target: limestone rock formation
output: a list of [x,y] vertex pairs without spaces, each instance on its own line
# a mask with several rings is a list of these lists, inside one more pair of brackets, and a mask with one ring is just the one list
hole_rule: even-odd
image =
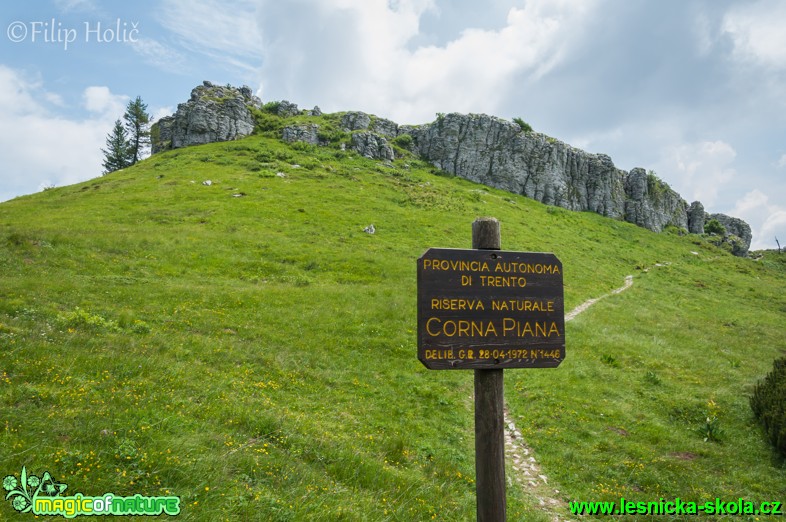
[[634,168],[627,174],[625,182],[627,199],[625,203],[625,220],[651,230],[659,232],[669,225],[687,229],[688,225],[687,204],[681,197],[666,184],[653,175],[646,172],[641,168]]
[[175,123],[175,115],[160,118],[157,122],[153,123],[151,127],[151,153],[154,154],[167,150],[172,149],[173,128]]
[[356,151],[361,155],[365,157],[375,159],[390,160],[394,160],[394,154],[392,149],[385,138],[372,132],[358,132],[352,134],[352,141],[351,148]]
[[688,231],[693,234],[700,234],[704,233],[704,227],[706,220],[704,207],[698,200],[690,204],[688,212]]
[[717,213],[708,215],[708,219],[714,219],[721,223],[725,228],[728,235],[735,236],[740,239],[741,244],[734,248],[734,255],[745,255],[749,249],[752,238],[752,234],[750,226],[744,221],[738,218],[733,217],[723,214]]
[[369,128],[371,121],[370,116],[362,112],[348,112],[341,118],[341,127],[346,131],[364,130]]
[[[440,169],[466,179],[526,196],[544,203],[578,211],[590,211],[612,218],[624,220],[657,232],[671,225],[698,234],[703,233],[704,225],[711,217],[724,225],[729,235],[722,239],[736,255],[745,255],[751,243],[751,228],[745,221],[720,214],[707,215],[699,201],[689,204],[653,173],[637,167],[629,172],[616,168],[610,156],[585,152],[558,140],[533,131],[525,131],[516,123],[486,115],[440,114],[434,122],[421,125],[403,125],[358,111],[341,114],[340,129],[351,134],[349,147],[365,157],[389,161],[395,157],[390,141],[413,152]],[[221,87],[206,82],[193,90],[189,101],[179,105],[176,114],[157,121],[153,129],[153,153],[182,146],[235,139],[250,134],[255,127],[250,108],[261,108],[261,103],[248,88]],[[283,127],[282,140],[289,142],[303,142],[315,145],[330,145],[330,141],[321,140],[317,123],[296,123]],[[295,103],[281,101],[266,105],[265,109],[283,118],[298,116],[322,116],[319,106],[309,111],[300,111]]]
[[253,132],[255,122],[249,107],[261,106],[260,100],[254,96],[248,87],[239,88],[218,86],[207,81],[192,90],[190,101],[179,104],[175,115],[162,118],[152,126],[152,152],[156,153],[165,150],[200,144],[232,140],[249,135]]
[[641,169],[634,169],[630,174],[615,167],[610,157],[603,154],[591,154],[570,146],[560,141],[535,132],[523,132],[517,124],[486,115],[474,115],[449,114],[438,117],[435,122],[417,127],[399,127],[399,132],[405,131],[413,136],[416,150],[422,157],[441,169],[467,179],[527,196],[547,204],[580,211],[592,211],[608,217],[624,219],[655,231],[661,231],[667,224],[687,229],[687,203],[665,183]]
[[300,111],[297,104],[289,102],[288,100],[283,100],[278,102],[275,110],[276,115],[286,118],[298,115]]
[[377,118],[371,123],[370,130],[375,133],[383,136],[389,139],[395,138],[398,134],[398,130],[399,126],[394,122],[390,120],[382,118]]
[[303,142],[315,145],[319,145],[319,138],[318,136],[319,126],[315,124],[300,124],[283,127],[282,135],[282,139],[288,143],[299,142]]

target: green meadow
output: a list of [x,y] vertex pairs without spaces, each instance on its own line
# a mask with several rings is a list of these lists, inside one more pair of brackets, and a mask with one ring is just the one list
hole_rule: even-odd
[[[753,387],[785,350],[783,328],[786,311],[786,255],[769,252],[759,259],[733,257],[701,237],[670,231],[659,234],[594,214],[572,212],[448,176],[406,153],[389,165],[337,148],[287,145],[265,132],[244,139],[165,152],[105,177],[0,203],[0,476],[49,472],[71,495],[180,496],[180,520],[343,521],[475,520],[473,372],[426,370],[416,358],[416,259],[430,247],[471,248],[471,222],[481,215],[500,219],[503,249],[555,253],[563,263],[566,311],[621,286],[633,274],[633,287],[598,302],[566,325],[566,358],[559,368],[506,370],[505,388],[510,414],[562,504],[553,511],[567,519],[570,500],[714,500],[786,501],[786,469],[765,440],[747,404]],[[508,520],[551,521],[533,494],[518,486],[508,466]],[[613,520],[762,520],[767,517],[630,517]],[[0,504],[0,519],[30,520],[5,501]]]

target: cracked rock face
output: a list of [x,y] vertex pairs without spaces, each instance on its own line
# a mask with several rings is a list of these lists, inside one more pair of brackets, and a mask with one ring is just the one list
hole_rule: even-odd
[[362,156],[373,159],[394,160],[394,154],[392,149],[385,138],[379,135],[369,132],[357,132],[352,135],[352,141],[351,148],[356,151]]
[[484,115],[469,115],[449,114],[430,124],[406,129],[413,136],[416,152],[441,169],[467,179],[524,195],[547,204],[559,206],[573,210],[590,210],[611,217],[621,217],[623,213],[624,190],[621,171],[616,169],[608,156],[585,153],[558,141],[536,133],[523,133],[518,125],[501,119]]
[[315,124],[301,124],[284,127],[282,134],[282,139],[288,143],[299,142],[303,142],[315,145],[319,145],[319,138],[318,136],[319,126]]
[[383,136],[389,139],[395,138],[398,134],[398,125],[394,122],[390,120],[381,118],[376,118],[371,125],[371,131],[375,133]]
[[627,198],[625,202],[625,220],[645,228],[658,232],[662,231],[667,225],[688,229],[688,207],[686,202],[666,184],[653,175],[647,173],[641,168],[634,168],[627,175],[625,179],[626,194]]
[[218,86],[207,81],[192,90],[190,101],[179,104],[175,114],[161,119],[153,127],[152,153],[156,153],[165,150],[200,144],[237,139],[252,134],[255,123],[249,107],[259,107],[262,103],[251,92],[247,86],[239,88]]
[[341,118],[341,127],[346,131],[364,130],[368,129],[371,122],[371,118],[368,114],[361,112],[348,112]]
[[667,185],[642,169],[635,169],[629,173],[616,168],[608,155],[587,153],[562,142],[538,133],[522,131],[515,123],[484,115],[448,114],[429,124],[405,129],[414,137],[417,152],[436,166],[446,171],[467,179],[527,196],[547,204],[578,211],[592,211],[608,217],[624,219],[657,232],[669,225],[687,228],[687,203]]
[[698,201],[691,203],[688,213],[688,232],[695,234],[699,234],[704,233],[705,219],[705,210],[703,205]]
[[743,220],[723,214],[709,214],[709,219],[715,219],[725,227],[727,234],[740,238],[741,244],[735,246],[733,252],[736,255],[744,255],[748,252],[752,238],[752,234],[750,226]]

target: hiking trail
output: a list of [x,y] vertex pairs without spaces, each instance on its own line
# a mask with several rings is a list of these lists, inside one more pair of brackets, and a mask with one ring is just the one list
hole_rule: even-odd
[[[510,415],[506,404],[504,408],[505,417],[504,426],[506,459],[511,463],[514,473],[507,477],[509,486],[516,482],[529,495],[537,500],[541,508],[548,513],[553,522],[566,522],[570,520],[563,513],[568,512],[566,502],[554,497],[560,494],[560,490],[549,484],[548,478],[541,470],[532,450],[528,447]],[[625,276],[624,285],[599,297],[587,300],[565,315],[565,323],[573,319],[601,300],[629,289],[633,284],[633,275]]]

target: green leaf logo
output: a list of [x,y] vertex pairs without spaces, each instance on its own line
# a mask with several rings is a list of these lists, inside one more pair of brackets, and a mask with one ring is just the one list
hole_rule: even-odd
[[40,495],[52,497],[60,495],[67,489],[67,485],[55,481],[49,472],[45,472],[41,478],[35,475],[28,475],[25,467],[23,467],[19,479],[14,475],[8,475],[2,480],[3,489],[7,491],[5,499],[11,501],[13,508],[19,512],[23,513],[31,511],[36,497]]

